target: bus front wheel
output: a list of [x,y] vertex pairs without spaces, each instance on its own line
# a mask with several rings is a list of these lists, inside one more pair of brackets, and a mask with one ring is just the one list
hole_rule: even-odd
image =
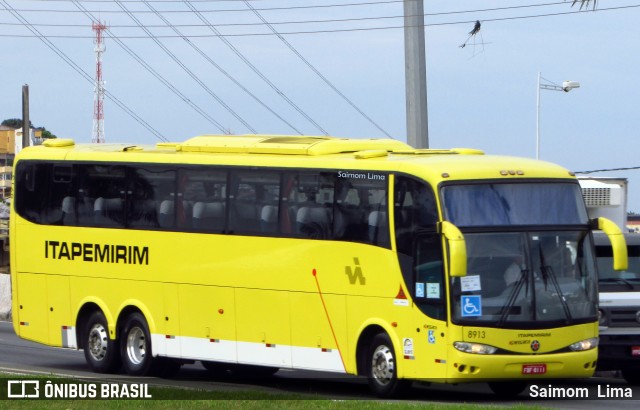
[[120,355],[118,350],[117,341],[109,338],[107,321],[103,313],[98,310],[91,314],[85,324],[83,332],[83,348],[86,361],[93,372],[102,373],[111,373],[117,371],[121,365]]
[[128,316],[125,322],[120,338],[120,350],[125,371],[130,375],[137,376],[142,376],[150,374],[154,360],[152,355],[151,346],[151,338],[147,323],[143,315],[136,312]]
[[376,396],[385,398],[398,396],[410,386],[410,381],[397,379],[397,360],[393,345],[389,337],[386,333],[380,333],[373,338],[369,348],[367,364],[367,375],[370,387],[372,391]]

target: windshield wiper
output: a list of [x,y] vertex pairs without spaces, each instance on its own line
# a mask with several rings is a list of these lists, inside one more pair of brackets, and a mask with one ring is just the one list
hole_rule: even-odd
[[599,283],[621,283],[627,286],[630,289],[634,291],[635,287],[629,280],[622,278],[601,278],[600,280],[599,278]]
[[539,247],[540,263],[541,263],[540,270],[543,279],[545,290],[547,290],[547,281],[549,278],[557,294],[567,318],[570,322],[572,320],[572,316],[570,310],[563,293],[558,282],[555,274],[550,266],[546,265],[544,254],[542,250],[542,246]]
[[512,308],[515,304],[517,298],[523,285],[527,282],[528,274],[529,270],[520,268],[520,276],[513,286],[513,287],[505,304],[500,312],[501,316],[498,322],[498,327],[502,326],[510,314]]

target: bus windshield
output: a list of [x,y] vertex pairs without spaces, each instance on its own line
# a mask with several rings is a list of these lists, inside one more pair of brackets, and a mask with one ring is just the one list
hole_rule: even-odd
[[[470,233],[465,235],[468,252],[468,272],[466,277],[452,279],[452,292],[453,320],[459,323],[506,327],[534,328],[541,326],[550,327],[554,324],[583,323],[595,320],[597,293],[591,241],[584,231],[541,231],[536,232]],[[475,305],[475,309],[470,307],[470,302]]]
[[467,277],[451,279],[452,320],[457,324],[514,328],[538,328],[590,322],[596,318],[597,286],[591,238],[588,234],[588,219],[578,185],[571,183],[534,183],[530,184],[486,184],[452,185],[443,188],[445,216],[464,232],[467,249]]
[[448,185],[442,188],[445,218],[459,227],[521,225],[587,225],[588,217],[579,185],[575,183],[496,183],[494,184],[480,184]]

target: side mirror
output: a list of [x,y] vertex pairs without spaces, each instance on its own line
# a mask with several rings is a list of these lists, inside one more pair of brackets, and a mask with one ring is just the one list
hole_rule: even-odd
[[613,256],[613,270],[626,270],[628,267],[628,258],[627,247],[623,232],[620,229],[616,224],[607,218],[600,217],[592,220],[592,226],[604,232],[608,237],[611,243]]
[[447,242],[448,246],[448,255],[449,275],[453,277],[461,277],[466,276],[467,266],[467,256],[465,239],[460,230],[453,224],[447,221],[438,222],[438,233],[443,235]]

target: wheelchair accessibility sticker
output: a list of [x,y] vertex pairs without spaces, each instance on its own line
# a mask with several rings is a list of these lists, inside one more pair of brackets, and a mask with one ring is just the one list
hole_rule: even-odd
[[468,295],[466,296],[461,296],[461,317],[476,317],[482,315],[482,310],[481,295]]

